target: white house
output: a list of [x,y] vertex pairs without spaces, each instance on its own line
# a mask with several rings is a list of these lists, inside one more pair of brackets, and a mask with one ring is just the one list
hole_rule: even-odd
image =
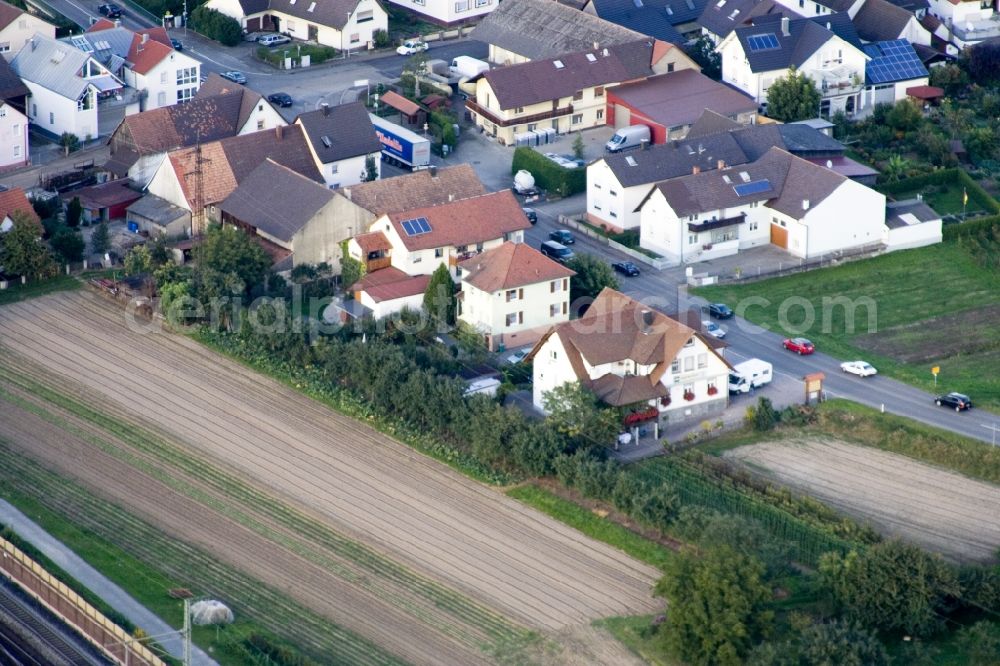
[[[838,111],[853,112],[862,108],[867,57],[846,14],[833,14],[820,18],[790,20],[786,17],[772,16],[759,17],[752,25],[735,29],[717,48],[721,56],[722,79],[750,95],[760,103],[766,103],[768,89],[777,79],[786,77],[793,67],[813,80],[821,94],[820,115],[828,116]],[[846,35],[849,39],[842,38],[838,33]]]
[[29,164],[28,120],[26,115],[10,104],[4,101],[0,101],[0,171],[16,168]]
[[590,389],[608,405],[633,409],[634,417],[626,417],[629,423],[641,420],[676,423],[703,419],[719,413],[727,406],[729,365],[701,335],[691,328],[616,291],[605,288],[581,318],[554,326],[538,341],[526,359],[533,361],[533,401],[536,408],[545,412],[545,395],[566,383],[577,382]]
[[940,19],[946,31],[945,37],[960,49],[973,45],[982,41],[1000,36],[1000,15],[995,13],[995,3],[988,0],[929,0],[929,13]]
[[460,24],[473,21],[493,11],[499,4],[499,0],[389,0],[390,3],[396,6],[425,17],[435,24],[446,25]]
[[343,51],[372,48],[375,31],[388,29],[388,14],[376,0],[210,0],[205,6],[238,20],[246,32],[273,31],[289,35],[295,39],[311,41]]
[[360,101],[347,104],[329,107],[326,103],[317,110],[300,114],[294,122],[303,128],[311,154],[322,174],[327,186],[331,188],[347,187],[363,182],[366,177],[366,160],[374,161],[376,180],[381,174],[381,145],[366,108]]
[[56,36],[55,26],[19,8],[5,2],[0,2],[0,54],[8,61],[12,60],[19,50],[25,46],[35,34],[40,34],[54,40]]
[[410,276],[395,268],[389,267],[367,274],[351,287],[355,302],[361,306],[352,308],[352,314],[357,317],[369,316],[375,319],[380,319],[398,313],[405,309],[419,311],[423,305],[423,298],[430,280],[430,275]]
[[89,140],[99,136],[99,99],[111,98],[125,89],[124,82],[91,55],[71,45],[37,33],[11,62],[11,67],[29,88],[28,117],[36,129],[56,138],[67,132],[75,135],[82,140]]
[[740,250],[770,242],[804,259],[881,243],[885,224],[885,196],[832,170],[797,157],[779,148],[773,148],[753,163],[685,176],[658,184],[641,205],[640,245],[679,263],[691,263],[735,254]]
[[509,241],[517,243],[522,242],[524,230],[531,227],[517,200],[509,190],[497,192],[429,207],[382,215],[371,226],[369,231],[383,233],[391,246],[391,265],[409,275],[431,275],[439,265],[447,265],[455,280],[461,279],[459,263]]
[[942,242],[942,217],[920,199],[904,200],[887,203],[885,228],[883,239],[888,251],[915,248]]
[[550,259],[526,244],[507,242],[459,264],[462,271],[462,287],[458,303],[458,319],[482,336],[489,349],[509,348],[534,343],[550,326],[569,320],[570,279],[575,273],[563,265]]
[[887,41],[901,39],[913,44],[931,46],[931,34],[914,14],[886,0],[859,0],[852,8],[850,15],[861,39],[867,42]]
[[142,93],[139,111],[145,111],[169,106],[191,100],[199,89],[201,73],[199,61],[181,52],[174,50],[166,30],[160,27],[133,32],[107,20],[102,20],[89,27],[84,34],[70,37],[65,40],[85,52],[90,53],[130,87]]

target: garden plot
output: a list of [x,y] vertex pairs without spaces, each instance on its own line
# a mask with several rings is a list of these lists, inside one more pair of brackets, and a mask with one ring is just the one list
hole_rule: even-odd
[[[487,488],[365,426],[180,336],[159,333],[137,334],[125,326],[124,313],[89,292],[42,298],[0,309],[3,382],[24,400],[36,400],[50,416],[64,409],[91,434],[83,439],[130,462],[114,475],[80,480],[107,495],[115,478],[127,479],[130,466],[151,480],[114,487],[118,501],[134,501],[143,518],[171,533],[184,532],[174,519],[179,501],[193,502],[231,526],[210,531],[232,544],[214,543],[213,555],[294,597],[299,603],[409,660],[425,663],[475,662],[471,643],[488,648],[523,638],[529,628],[550,635],[604,616],[654,613],[660,605],[649,593],[658,571]],[[5,437],[44,460],[43,444],[28,431],[11,429]],[[279,556],[301,561],[292,569],[248,561],[271,543]],[[353,599],[351,613],[328,601],[341,595]],[[154,490],[177,496],[151,501],[137,495]],[[81,470],[89,455],[82,449],[71,457]]]
[[758,444],[736,448],[724,454],[779,483],[813,496],[862,522],[866,521],[885,535],[898,536],[955,561],[985,562],[994,558],[1000,543],[1000,523],[994,519],[1000,512],[1000,487],[978,481],[895,454],[838,441],[805,439]]

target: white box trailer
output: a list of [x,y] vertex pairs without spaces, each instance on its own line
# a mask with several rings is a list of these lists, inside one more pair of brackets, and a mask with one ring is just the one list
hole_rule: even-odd
[[747,393],[752,389],[761,387],[771,382],[773,377],[773,367],[771,363],[758,359],[750,359],[734,366],[729,376],[728,390],[730,394]]

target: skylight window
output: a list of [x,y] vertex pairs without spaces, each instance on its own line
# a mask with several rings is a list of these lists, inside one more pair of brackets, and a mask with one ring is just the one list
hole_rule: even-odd
[[739,175],[741,179],[744,183],[750,182],[750,175],[745,171],[740,171]]
[[626,156],[626,162],[629,166],[633,167],[637,166],[637,163],[633,156]]
[[553,62],[555,69],[560,69],[564,68],[564,63],[560,60],[556,60]]
[[321,141],[326,148],[330,148],[332,146],[332,142],[330,137],[325,135],[321,137]]
[[718,0],[717,4],[717,8],[721,8],[722,7],[726,4],[727,0]]
[[316,6],[316,2],[312,2],[309,6],[307,10],[307,12],[313,12]]
[[595,55],[587,52],[586,57],[589,62],[596,62],[597,59]]

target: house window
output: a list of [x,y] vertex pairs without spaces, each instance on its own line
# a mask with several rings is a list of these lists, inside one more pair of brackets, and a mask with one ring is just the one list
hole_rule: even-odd
[[356,23],[360,23],[372,21],[374,20],[374,14],[373,10],[369,10],[358,12],[356,18]]
[[563,282],[563,291],[568,291],[569,289],[569,279],[564,277]]
[[689,234],[688,241],[688,245],[693,245],[697,243],[697,235],[695,234]]
[[671,372],[675,374],[680,372],[680,360],[675,358],[671,364]]
[[573,98],[574,101],[578,101],[582,100],[583,96],[583,91],[578,91],[574,93]]
[[162,84],[166,84],[167,82],[167,71],[162,71],[160,77],[160,83]]
[[330,174],[333,175],[337,174],[339,171],[339,165],[338,163],[334,163],[330,165]]
[[674,71],[674,63],[668,63],[667,66],[667,72],[670,73]]
[[748,228],[749,231],[756,231],[758,228],[758,222],[754,221],[749,223]]
[[599,121],[604,119],[604,109],[598,109],[596,112],[596,117]]
[[0,44],[0,52],[7,52],[11,51],[10,42],[3,42],[1,43]]
[[581,114],[575,114],[572,116],[571,123],[574,125],[581,124],[583,119],[583,115]]
[[455,3],[455,12],[460,13],[469,10],[469,4],[467,0],[463,0],[465,1]]
[[684,358],[684,372],[690,372],[694,370],[695,357],[691,356],[688,356]]
[[413,0],[413,3],[419,5],[424,6],[426,1],[427,0]]
[[610,197],[611,196],[616,197],[617,195],[617,191],[613,190],[609,190]]
[[197,71],[197,67],[190,67],[176,70],[176,81],[177,85],[183,85],[195,83],[198,77]]
[[177,90],[177,102],[181,104],[191,100],[194,96],[197,88],[185,88]]
[[594,204],[593,208],[597,211],[602,211],[602,207],[600,205]]
[[505,294],[506,301],[510,302],[524,299],[523,298],[523,288],[521,289],[515,289],[507,290]]
[[688,217],[688,221],[691,222],[697,221],[697,215],[689,215]]
[[514,313],[510,313],[506,315],[506,326],[509,327],[519,324],[523,323],[523,312],[518,312]]
[[355,33],[350,35],[350,42],[352,43],[356,43],[360,42],[360,35],[359,33]]
[[560,313],[561,309],[559,304],[550,304],[550,317],[557,317]]
[[50,112],[49,115],[49,121],[50,125],[54,124],[54,112]]
[[564,301],[562,304],[562,315],[566,315],[568,311],[568,303]]
[[157,106],[160,107],[166,106],[166,91],[160,91],[157,95]]
[[604,87],[605,86],[596,86],[594,90],[594,97],[604,97],[605,92]]
[[412,259],[412,263],[417,264],[415,263],[420,263],[422,260],[422,256],[418,255],[415,255]]
[[487,6],[491,4],[492,0],[476,0],[476,7],[480,7]]
[[293,21],[290,20],[286,21],[286,30],[291,33],[294,33],[296,29],[296,23]]
[[616,218],[618,217],[617,212],[614,211],[610,211],[610,215],[612,218]]
[[443,248],[436,248],[435,251],[435,258],[442,258],[444,254],[444,252]]
[[257,122],[257,130],[259,131],[264,129],[264,119],[258,119]]
[[700,370],[707,367],[707,353],[701,353],[697,355],[697,366]]
[[14,124],[12,128],[12,133],[15,135],[19,135],[21,130],[20,128],[20,124],[18,123],[19,124]]
[[37,117],[38,112],[37,111],[37,104],[33,103],[32,106],[32,117]]
[[13,155],[15,158],[20,157],[21,151],[21,146],[19,145],[14,145],[13,148]]
[[550,293],[554,293],[558,290],[559,286],[559,282],[557,280],[555,281],[551,281],[550,284]]
[[550,350],[550,359],[555,360],[558,358],[558,354],[556,350]]

